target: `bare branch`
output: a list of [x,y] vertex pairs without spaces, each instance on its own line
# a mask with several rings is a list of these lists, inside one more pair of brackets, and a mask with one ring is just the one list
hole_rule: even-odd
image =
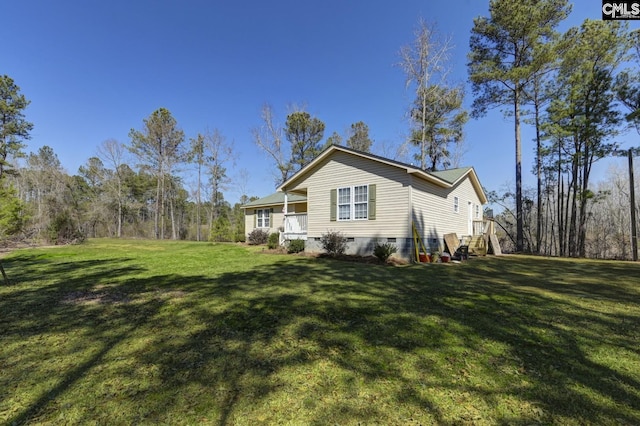
[[275,122],[272,106],[266,104],[262,107],[261,116],[263,123],[261,127],[255,127],[251,130],[255,144],[263,150],[274,161],[279,172],[280,176],[275,177],[276,182],[276,186],[285,181],[289,177],[290,169],[290,164],[284,152],[283,141],[283,128]]

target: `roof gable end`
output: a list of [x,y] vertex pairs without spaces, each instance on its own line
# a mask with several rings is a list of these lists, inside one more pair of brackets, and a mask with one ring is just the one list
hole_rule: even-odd
[[317,165],[337,152],[342,152],[394,167],[402,169],[408,173],[430,182],[438,186],[445,188],[450,188],[456,185],[468,176],[482,203],[484,204],[488,201],[474,169],[472,167],[452,169],[434,172],[428,172],[414,166],[369,153],[364,152],[338,145],[332,145],[322,152],[308,164],[292,176],[278,187],[278,191],[286,192],[287,188],[295,186],[296,183],[302,179]]
[[449,183],[437,176],[413,166],[373,154],[360,151],[337,145],[332,145],[322,152],[308,164],[292,176],[286,181],[278,187],[278,191],[286,191],[287,187],[291,187],[298,181],[302,179],[312,169],[319,163],[332,155],[336,152],[343,152],[380,163],[405,170],[409,174],[415,174],[440,186],[449,187]]

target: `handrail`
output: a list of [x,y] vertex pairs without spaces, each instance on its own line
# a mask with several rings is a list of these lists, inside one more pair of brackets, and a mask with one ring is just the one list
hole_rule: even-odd
[[306,233],[307,229],[308,221],[308,217],[306,213],[289,213],[285,214],[284,221],[284,230],[285,234],[289,233],[300,234]]

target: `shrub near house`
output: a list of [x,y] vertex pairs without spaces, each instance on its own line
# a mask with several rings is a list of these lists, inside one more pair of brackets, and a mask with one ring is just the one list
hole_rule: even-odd
[[247,238],[247,240],[248,244],[253,245],[257,245],[266,244],[268,240],[269,236],[269,233],[261,229],[254,229],[254,230],[250,232]]

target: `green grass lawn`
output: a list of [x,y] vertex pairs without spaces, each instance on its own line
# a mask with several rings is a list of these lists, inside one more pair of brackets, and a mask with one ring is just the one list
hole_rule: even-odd
[[0,423],[7,424],[379,424],[516,424],[640,424],[640,264],[526,257],[477,258],[460,265],[383,266],[290,255],[265,254],[261,248],[219,244],[177,242],[93,240],[83,245],[15,251],[2,260],[12,285],[0,285]]

